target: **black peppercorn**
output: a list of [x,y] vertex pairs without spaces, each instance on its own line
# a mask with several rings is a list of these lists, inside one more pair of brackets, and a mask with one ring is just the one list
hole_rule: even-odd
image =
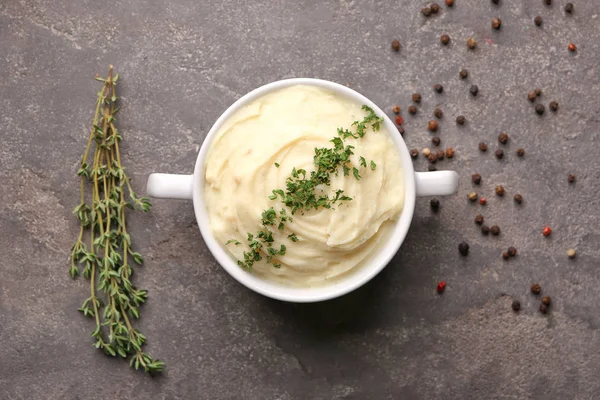
[[523,201],[523,196],[520,194],[518,193],[514,195],[514,200],[517,204],[521,204]]
[[477,185],[479,185],[481,182],[482,177],[481,176],[479,173],[476,173],[472,175],[472,182]]
[[554,100],[549,103],[549,108],[552,112],[556,112],[557,111],[559,107],[558,102]]
[[490,231],[490,229],[487,225],[483,224],[481,227],[481,231],[483,235],[488,235]]
[[430,206],[433,211],[436,212],[439,210],[440,204],[439,200],[435,198],[434,198],[430,200]]
[[437,167],[434,166],[436,165],[430,164],[428,166],[428,171],[437,171]]
[[435,153],[431,152],[427,157],[428,161],[433,164],[434,163],[436,163],[438,158],[437,159],[437,155]]
[[475,218],[475,223],[479,225],[482,225],[484,221],[484,219],[483,215],[479,214],[477,214]]
[[432,14],[437,14],[439,12],[440,8],[440,6],[436,3],[432,3],[429,7],[431,11]]
[[491,235],[498,236],[500,233],[500,229],[497,225],[493,225],[490,229],[490,232],[493,234]]
[[429,17],[431,14],[432,13],[430,7],[425,7],[421,9],[421,13],[426,17]]
[[538,294],[541,292],[541,285],[537,283],[533,283],[530,289],[532,293],[537,295]]
[[495,155],[498,159],[502,159],[504,155],[504,151],[502,149],[498,149],[495,151]]
[[534,89],[534,92],[537,97],[541,96],[542,92],[543,91],[539,88],[535,88],[537,89]]
[[444,34],[440,36],[440,40],[441,44],[446,45],[448,45],[450,41],[450,39],[449,35],[445,34]]
[[543,305],[549,306],[551,303],[551,297],[549,296],[543,296],[541,300]]
[[530,102],[534,102],[537,98],[536,93],[533,91],[529,91],[527,95],[527,97]]
[[571,14],[572,13],[574,8],[573,3],[567,3],[564,8],[564,11],[569,14]]
[[417,107],[413,105],[412,105],[407,108],[409,109],[407,109],[410,114],[413,115],[417,113]]
[[414,148],[410,150],[410,156],[414,159],[416,159],[417,158],[419,153],[418,149]]
[[472,50],[476,48],[477,44],[476,40],[473,38],[468,38],[466,44],[467,48]]
[[517,300],[513,300],[512,305],[511,303],[511,308],[516,312],[520,311],[521,307],[521,303]]
[[469,244],[465,242],[461,242],[458,247],[459,253],[463,256],[467,256],[470,248]]
[[412,101],[416,103],[420,103],[421,101],[421,95],[418,93],[413,93],[412,96]]
[[542,17],[540,16],[536,16],[534,19],[534,24],[537,26],[541,26],[543,21]]
[[515,247],[511,246],[509,247],[508,247],[507,251],[510,257],[515,257],[517,253],[517,249]]
[[448,159],[453,158],[455,152],[453,148],[451,147],[448,148],[447,147],[445,152]]
[[495,191],[496,195],[501,196],[501,197],[505,194],[505,190],[503,186],[499,185],[495,187]]
[[404,135],[405,131],[404,127],[402,126],[398,126],[397,128],[398,132],[402,135]]
[[464,116],[460,115],[456,117],[456,123],[459,125],[464,125],[466,121],[466,118]]
[[507,260],[508,258],[509,260],[510,256],[508,252],[506,251],[505,250],[502,254],[503,259]]
[[498,139],[501,144],[506,144],[509,140],[509,135],[504,132],[503,132],[499,134]]
[[433,137],[432,140],[433,145],[438,146],[439,146],[439,145],[441,141],[441,139],[440,138],[436,136],[437,137]]
[[486,143],[484,142],[480,142],[479,145],[479,150],[482,152],[486,152],[488,149],[488,147]]
[[461,79],[465,79],[467,78],[469,73],[468,72],[466,69],[462,69],[459,71],[459,75]]
[[522,157],[524,156],[525,152],[526,151],[522,148],[518,148],[516,152],[517,156]]
[[400,42],[398,40],[394,39],[391,44],[392,50],[398,52],[400,48]]
[[545,5],[550,6],[552,4],[552,0],[543,0]]
[[436,155],[438,159],[439,160],[443,160],[445,156],[445,152],[442,150],[438,150],[436,153]]
[[491,21],[491,25],[493,29],[500,29],[501,25],[502,25],[502,21],[498,18],[493,18]]
[[546,305],[542,303],[541,305],[540,303],[539,311],[544,314],[547,314],[548,310],[549,307]]
[[491,0],[491,1],[494,5],[498,5],[500,0]]
[[541,116],[542,115],[544,114],[545,110],[545,106],[542,104],[536,104],[535,109],[536,113]]
[[443,86],[440,84],[435,84],[433,87],[434,90],[438,93],[442,93],[443,91]]
[[574,183],[576,180],[576,178],[574,174],[569,174],[568,177],[568,182],[570,183]]
[[469,90],[472,96],[477,96],[479,89],[477,85],[471,85],[470,89]]
[[430,120],[428,124],[428,127],[429,131],[434,132],[438,130],[438,122],[434,120]]
[[436,118],[440,119],[442,118],[444,114],[442,110],[440,108],[436,108],[433,113]]

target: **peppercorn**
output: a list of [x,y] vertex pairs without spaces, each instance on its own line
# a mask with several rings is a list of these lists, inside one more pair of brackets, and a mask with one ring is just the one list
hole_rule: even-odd
[[544,0],[544,4],[548,6],[550,6],[552,4],[552,0]]
[[398,52],[400,48],[400,42],[398,40],[394,39],[391,43],[392,50]]
[[430,120],[428,124],[428,129],[432,132],[433,132],[437,131],[438,127],[438,122],[434,120]]
[[430,206],[433,211],[436,212],[439,210],[440,204],[439,200],[435,198],[434,198],[430,200]]
[[437,14],[440,9],[440,6],[436,3],[432,3],[429,7],[431,11],[431,13],[436,14]]
[[429,162],[432,163],[432,164],[437,162],[437,158],[438,159],[436,154],[432,152],[427,157]]
[[443,118],[443,112],[440,108],[436,108],[433,113],[435,117],[439,119]]
[[435,146],[439,146],[439,145],[441,141],[441,140],[438,136],[432,138],[432,142]]
[[480,142],[479,145],[479,150],[482,152],[486,152],[488,148],[487,144],[484,142]]
[[529,91],[527,95],[527,97],[530,102],[534,102],[535,101],[537,97],[534,91]]
[[526,151],[522,148],[518,148],[516,152],[517,156],[522,157],[524,156],[525,152]]
[[472,50],[476,48],[477,44],[476,40],[473,38],[468,38],[467,42],[466,43],[467,48]]
[[448,7],[452,7],[454,4],[454,0],[445,0],[445,3]]
[[530,289],[532,293],[536,295],[540,293],[541,291],[541,285],[537,283],[533,283]]
[[479,185],[481,182],[482,177],[481,176],[479,173],[476,173],[472,175],[472,182],[477,185]]
[[436,92],[441,94],[443,91],[443,86],[440,84],[435,84],[434,83],[433,88]]
[[407,109],[410,114],[413,115],[417,113],[417,107],[413,105],[412,105],[407,108],[409,109]]
[[499,185],[495,187],[495,191],[496,195],[501,196],[503,196],[505,192],[505,190],[503,186]]
[[453,148],[451,147],[448,148],[447,147],[445,153],[447,158],[453,158],[455,152]]
[[576,253],[575,249],[571,249],[573,248],[567,250],[567,256],[571,259],[575,258],[576,254]]
[[545,297],[542,297],[541,301],[543,302],[541,303],[547,306],[550,306],[551,302],[551,297],[549,296],[544,296]]
[[490,230],[490,229],[487,225],[484,224],[481,226],[481,230],[482,234],[487,236],[489,234]]
[[434,166],[436,165],[430,164],[428,166],[428,171],[437,171],[437,167]]
[[467,256],[470,248],[469,244],[465,242],[461,242],[458,247],[459,253],[463,256]]
[[440,40],[441,44],[446,45],[448,45],[450,41],[450,39],[449,35],[445,34],[444,34],[440,36]]
[[444,292],[446,286],[446,282],[444,281],[442,281],[438,283],[437,288],[437,292],[440,294]]
[[509,138],[508,134],[504,133],[506,132],[501,132],[498,137],[499,142],[502,144],[506,144],[508,142]]
[[398,105],[394,105],[392,108],[393,113],[398,114],[400,113],[400,107]]
[[487,203],[487,199],[485,197],[481,197],[479,201],[479,204],[483,206],[485,206]]
[[571,14],[573,12],[574,8],[573,3],[567,3],[564,8],[565,13]]
[[545,226],[543,229],[542,233],[544,237],[547,237],[551,235],[552,231],[552,230],[549,226]]
[[508,247],[507,251],[510,257],[515,257],[517,253],[517,249],[515,247],[511,246],[509,247]]
[[510,256],[508,252],[506,251],[505,250],[502,254],[503,259],[507,260],[508,258],[509,260]]
[[421,101],[421,95],[418,93],[413,93],[412,96],[412,101],[416,103],[420,103]]
[[540,303],[539,311],[544,314],[547,314],[548,310],[549,307],[546,305],[542,303],[541,305]]
[[494,5],[498,5],[500,0],[491,0],[491,1]]
[[466,121],[466,118],[464,116],[460,115],[456,117],[456,123],[459,125],[464,125]]
[[469,90],[472,96],[477,96],[479,89],[477,85],[471,85],[470,89]]
[[436,152],[436,157],[437,155],[438,160],[443,160],[445,156],[445,152],[441,149]]
[[573,43],[569,43],[568,48],[569,51],[574,52],[577,50],[577,46]]
[[577,180],[576,179],[575,175],[571,174],[569,174],[568,177],[568,181],[569,183],[573,183]]
[[422,150],[422,154],[426,157],[429,156],[431,152],[429,148],[425,148]]
[[402,135],[404,135],[405,131],[403,127],[402,126],[398,126],[397,128],[398,132]]
[[495,151],[495,155],[498,159],[502,159],[504,155],[504,151],[502,149],[498,149]]
[[482,225],[484,221],[484,216],[480,214],[477,214],[475,218],[475,223],[479,225]]
[[500,229],[497,225],[493,225],[490,229],[490,232],[493,234],[491,235],[498,236],[500,233]]
[[549,108],[552,112],[556,112],[558,110],[559,106],[557,101],[554,100],[549,103]]
[[403,119],[402,116],[398,115],[399,116],[396,116],[395,120],[396,124],[401,125],[403,123]]
[[502,21],[498,18],[494,18],[491,20],[491,24],[492,28],[497,30],[500,29],[501,25],[502,25]]
[[414,148],[410,150],[410,154],[411,158],[415,159],[417,158],[419,153],[418,149]]
[[537,97],[541,96],[542,92],[543,91],[539,88],[535,88],[537,89],[534,89],[534,92]]
[[462,69],[459,71],[459,75],[461,79],[465,79],[467,78],[469,73],[468,74],[468,70],[464,69]]
[[470,192],[467,196],[468,200],[472,201],[473,202],[477,200],[478,196],[476,192]]
[[542,115],[544,114],[545,110],[545,106],[542,104],[536,104],[535,109],[536,113],[541,116]]
[[523,201],[523,196],[520,194],[518,193],[514,195],[514,200],[517,204],[521,204]]
[[541,26],[543,21],[542,17],[540,16],[536,16],[534,19],[534,24],[537,26]]
[[421,9],[421,13],[426,17],[429,17],[431,14],[431,9],[429,7],[425,7]]
[[521,303],[517,300],[513,300],[512,305],[511,303],[511,308],[516,312],[520,311],[521,307]]

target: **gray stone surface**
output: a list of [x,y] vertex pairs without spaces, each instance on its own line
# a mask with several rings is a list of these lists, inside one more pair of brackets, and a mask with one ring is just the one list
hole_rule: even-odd
[[[498,8],[486,0],[456,0],[456,6],[426,20],[418,11],[424,4],[410,1],[249,1],[217,0],[97,1],[5,0],[0,3],[0,287],[0,399],[86,399],[143,398],[176,399],[600,399],[600,316],[596,310],[600,301],[600,240],[598,136],[600,129],[600,21],[597,1],[575,1],[575,15],[564,16],[562,0],[547,8],[540,0],[502,0]],[[427,199],[420,199],[410,234],[394,261],[374,281],[347,297],[321,304],[297,305],[277,302],[252,293],[230,278],[215,262],[201,239],[190,202],[156,200],[150,214],[130,217],[137,249],[147,257],[145,266],[134,280],[151,293],[139,325],[150,339],[148,351],[169,363],[165,374],[151,379],[91,348],[91,322],[75,311],[88,292],[85,280],[71,281],[67,275],[67,256],[78,227],[71,214],[77,195],[76,167],[84,146],[98,84],[90,78],[97,72],[105,74],[110,62],[120,71],[123,109],[119,122],[125,139],[124,161],[141,191],[150,172],[190,173],[199,148],[213,121],[237,98],[259,85],[287,77],[318,77],[350,85],[389,111],[396,102],[406,111],[412,91],[422,92],[424,101],[416,118],[404,112],[407,145],[420,148],[431,144],[425,125],[436,105],[445,111],[440,134],[443,146],[454,146],[457,156],[438,165],[461,173],[461,192],[443,200],[440,214],[432,214]],[[525,94],[536,86],[543,89],[542,102],[558,99],[560,111],[537,117]],[[490,199],[485,209],[465,201],[474,171],[484,175],[478,191]],[[501,237],[482,237],[472,220],[478,211],[502,228]],[[528,293],[532,282],[540,282],[554,303],[546,317],[537,311],[539,300]],[[505,130],[512,136],[503,161],[494,159],[498,132]],[[519,256],[507,262],[499,255],[509,244],[518,246]],[[472,245],[469,257],[460,258],[456,245],[465,239]],[[463,44],[470,35],[479,41],[478,49],[470,53]],[[489,20],[497,15],[504,21],[501,31],[491,31]],[[503,184],[509,194],[500,200],[492,193],[496,184]],[[476,144],[484,139],[491,145],[488,154],[478,153]],[[468,124],[458,129],[453,120],[459,113],[467,116]],[[513,297],[523,302],[519,315],[509,309]],[[393,37],[403,42],[399,54],[389,50]],[[466,83],[457,78],[461,66],[472,72]],[[440,279],[449,283],[442,297],[434,289]],[[442,32],[453,38],[448,48],[438,44]],[[539,232],[548,223],[555,232],[546,240]],[[577,260],[568,260],[565,252],[570,247],[578,248]],[[520,207],[511,200],[516,191],[526,198]],[[439,81],[446,90],[437,96],[430,87]],[[481,94],[473,99],[467,90],[475,82]],[[532,25],[536,14],[545,17],[542,29]],[[570,40],[579,46],[576,54],[566,51]],[[577,174],[576,185],[567,184],[567,173]],[[521,145],[527,153],[521,160],[514,153]],[[426,162],[420,157],[415,168],[426,171]]]

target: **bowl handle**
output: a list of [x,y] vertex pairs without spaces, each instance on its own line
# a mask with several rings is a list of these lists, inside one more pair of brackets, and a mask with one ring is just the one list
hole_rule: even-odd
[[454,194],[458,188],[458,174],[453,171],[435,171],[431,172],[415,172],[416,196],[431,196],[435,195],[440,196]]
[[148,178],[146,190],[148,195],[157,198],[182,199],[192,199],[193,195],[193,175],[168,174],[158,173],[152,173]]

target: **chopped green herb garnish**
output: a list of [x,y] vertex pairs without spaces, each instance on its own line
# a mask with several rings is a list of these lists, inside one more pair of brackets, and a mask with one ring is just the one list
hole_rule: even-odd
[[235,245],[239,245],[242,243],[234,239],[231,239],[229,240],[224,244],[226,245],[230,245],[228,244],[234,243]]
[[289,235],[288,236],[288,237],[290,240],[294,242],[298,242],[299,240],[296,235],[297,234],[293,233]]
[[376,168],[376,164],[372,159],[370,163],[371,170],[375,170]]
[[361,166],[365,167],[367,166],[366,161],[366,159],[362,156],[358,159],[360,160],[360,164]]
[[276,168],[279,168],[280,164],[276,162],[274,164]]

